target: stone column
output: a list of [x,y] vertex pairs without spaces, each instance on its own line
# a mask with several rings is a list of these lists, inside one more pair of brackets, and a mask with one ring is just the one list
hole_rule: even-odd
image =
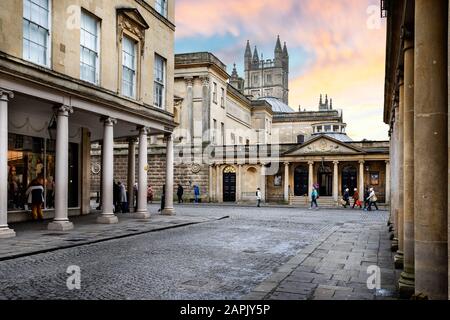
[[338,184],[339,179],[338,174],[339,170],[338,169],[339,161],[333,161],[334,166],[333,175],[333,200],[337,203],[339,195],[339,186],[338,188],[339,182]]
[[91,206],[91,134],[88,128],[82,128],[81,156],[81,177],[82,181],[81,186],[81,214],[84,215],[90,214],[92,209]]
[[397,100],[394,104],[394,120],[392,134],[392,142],[393,148],[392,155],[393,165],[392,176],[393,178],[391,182],[392,186],[392,190],[396,191],[391,197],[391,211],[393,218],[394,231],[393,236],[391,247],[391,251],[394,252],[398,251],[398,206],[399,174],[399,159],[398,155],[399,149],[399,140],[398,133],[399,129],[398,110],[398,103]]
[[68,118],[70,113],[73,113],[73,108],[64,105],[54,109],[57,113],[56,153],[55,158],[55,217],[53,222],[49,223],[48,228],[50,230],[63,231],[74,229],[73,223],[70,222],[68,218],[68,173],[69,169],[68,158],[69,154],[68,150],[69,142],[69,127]]
[[284,201],[288,203],[289,203],[289,182],[289,162],[285,162],[284,165],[285,166],[284,171],[285,176],[284,177]]
[[188,115],[188,125],[186,129],[189,131],[190,135],[190,140],[193,145],[194,141],[194,123],[193,106],[194,108],[193,101],[193,81],[194,81],[193,77],[186,77],[185,80],[187,89],[186,98],[186,103]]
[[364,193],[365,189],[364,182],[364,166],[365,162],[364,160],[360,160],[359,163],[359,173],[358,177],[359,181],[358,184],[359,200],[363,202],[364,202]]
[[8,101],[14,97],[13,92],[4,90],[0,88],[0,238],[8,238],[16,236],[14,230],[9,228],[7,219],[8,187]]
[[236,198],[237,202],[241,202],[242,198],[242,165],[239,164],[238,166],[237,179],[237,196]]
[[399,139],[398,142],[398,146],[400,151],[397,156],[399,162],[398,177],[398,202],[397,219],[398,223],[397,227],[398,237],[398,250],[394,258],[395,266],[398,269],[402,269],[404,260],[404,232],[403,234],[404,226],[404,184],[403,182],[404,178],[403,174],[404,144],[404,135],[403,131],[404,125],[404,81],[403,76],[401,73],[399,76],[400,79],[399,84],[399,119],[398,123],[399,127],[398,134]]
[[309,180],[308,189],[308,196],[310,201],[312,200],[311,196],[313,188],[314,182],[313,172],[314,168],[314,163],[313,161],[309,161],[308,163],[309,167],[309,171],[308,182]]
[[138,174],[138,180],[137,211],[132,216],[139,219],[147,219],[151,217],[148,211],[147,204],[148,175],[148,129],[145,127],[139,127],[139,135]]
[[220,183],[221,179],[221,168],[220,164],[216,164],[216,188],[215,192],[216,198],[216,202],[222,202],[222,196]]
[[391,190],[391,173],[390,162],[391,161],[387,160],[384,162],[386,163],[386,167],[385,171],[386,173],[385,192],[385,202],[388,206],[390,204]]
[[[399,281],[399,290],[402,297],[409,298],[414,294],[414,45],[412,39],[407,39],[404,44],[404,115],[403,120],[404,144],[403,155],[404,161],[403,170],[404,198],[403,196],[404,219],[403,240],[404,262],[404,270]],[[411,35],[405,33],[404,37],[410,37]]]
[[175,213],[173,202],[174,177],[174,153],[173,138],[172,134],[168,134],[165,138],[166,138],[166,171],[165,194],[165,207],[162,213],[164,215],[174,215]]
[[213,178],[214,174],[214,164],[210,164],[209,167],[209,202],[213,202],[214,198],[214,182]]
[[108,117],[100,119],[104,124],[103,142],[102,171],[102,214],[97,218],[97,222],[103,224],[111,224],[118,223],[118,219],[113,212],[113,195],[114,165],[114,136],[113,127],[117,122],[115,119]]
[[261,202],[265,203],[267,198],[266,197],[266,170],[265,163],[261,163],[261,175],[260,179],[261,188],[260,186],[262,197]]
[[128,173],[127,183],[128,197],[129,209],[131,213],[134,209],[134,199],[135,201],[134,189],[136,173],[136,139],[131,137],[128,141],[129,145],[128,146],[128,170],[127,175]]
[[[415,236],[415,293],[424,295],[433,300],[440,299],[444,300],[448,299],[448,261],[447,257],[448,217],[448,196],[447,192],[448,184],[448,148],[448,121],[447,46],[448,0],[415,0],[415,32],[414,111],[415,115],[414,142],[414,162],[421,165],[415,166],[414,174],[415,184],[414,202],[415,212],[414,218]],[[438,190],[429,190],[434,187]]]
[[211,141],[211,133],[212,135],[210,123],[211,119],[211,102],[210,85],[210,81],[209,77],[201,77],[202,83],[202,139],[203,143],[207,143]]

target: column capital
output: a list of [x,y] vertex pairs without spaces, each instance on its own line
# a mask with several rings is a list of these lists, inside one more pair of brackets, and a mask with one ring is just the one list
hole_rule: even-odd
[[63,105],[59,105],[61,106],[56,106],[53,108],[55,113],[59,116],[68,116],[68,115],[73,113],[74,112],[72,107],[71,106]]
[[340,162],[336,160],[334,161],[333,162],[334,165],[338,165]]
[[364,165],[365,164],[365,160],[360,160],[357,162],[361,165]]
[[100,120],[100,122],[103,122],[105,126],[112,126],[116,124],[117,122],[117,120],[113,118],[109,117],[102,117]]
[[308,161],[308,163],[307,161],[308,165],[314,165],[314,161]]
[[7,101],[14,98],[14,93],[15,92],[0,88],[0,100]]
[[147,135],[149,133],[150,129],[150,128],[143,126],[138,126],[137,129],[138,130],[140,134],[144,134]]
[[184,79],[186,83],[187,86],[189,87],[193,87],[193,83],[194,79],[193,77],[185,77]]
[[286,161],[287,162],[284,162],[285,167],[286,166],[289,166],[290,164],[290,163]]
[[165,142],[173,140],[173,134],[171,133],[165,133],[164,136],[164,140]]
[[387,165],[390,164],[390,160],[385,160],[385,162]]
[[137,142],[137,138],[135,137],[131,137],[127,138],[128,143],[131,144],[135,144]]
[[202,86],[207,86],[205,87],[209,86],[210,82],[210,78],[207,76],[202,76],[203,77],[200,77],[201,82],[202,80]]

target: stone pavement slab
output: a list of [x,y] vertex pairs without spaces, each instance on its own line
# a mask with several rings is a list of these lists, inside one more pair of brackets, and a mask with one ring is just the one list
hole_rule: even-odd
[[158,215],[152,215],[150,219],[138,219],[130,217],[128,214],[117,214],[119,220],[119,224],[99,224],[95,222],[99,213],[74,217],[70,218],[76,227],[72,230],[68,231],[50,231],[46,229],[50,221],[28,222],[13,224],[10,225],[16,231],[16,238],[4,239],[0,242],[0,261],[7,260],[39,253],[47,252],[95,243],[147,233],[202,223],[219,220],[227,218],[227,216],[219,217],[192,215],[176,215],[172,216]]
[[[380,211],[375,213],[368,213],[359,220],[333,227],[329,232],[306,247],[288,262],[289,268],[283,266],[267,280],[260,285],[257,294],[253,292],[243,299],[255,297],[265,300],[303,300],[362,300],[393,299],[398,297],[396,287],[396,282],[400,273],[394,267],[393,254],[390,250],[389,234],[386,225],[389,213]],[[381,289],[369,290],[367,284],[369,276],[368,270],[369,266],[376,266],[380,268],[381,280]]]

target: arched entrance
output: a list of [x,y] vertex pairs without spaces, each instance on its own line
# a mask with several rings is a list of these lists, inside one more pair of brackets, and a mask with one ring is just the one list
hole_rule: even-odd
[[318,171],[318,175],[319,193],[320,196],[332,196],[332,187],[333,175],[331,167],[327,165],[321,164]]
[[224,169],[223,174],[223,201],[226,202],[236,202],[236,171],[234,167],[230,166]]
[[303,165],[296,167],[294,174],[294,195],[297,196],[303,196],[308,194],[309,177],[308,168],[307,166]]
[[346,188],[348,188],[350,192],[351,197],[354,193],[354,189],[357,188],[357,170],[355,167],[351,166],[347,166],[343,168],[342,173],[342,193],[344,192]]

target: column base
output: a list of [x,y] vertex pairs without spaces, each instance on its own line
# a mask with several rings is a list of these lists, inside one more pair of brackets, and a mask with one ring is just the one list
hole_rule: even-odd
[[163,209],[163,210],[161,214],[163,215],[172,216],[170,215],[175,215],[175,211],[174,208],[167,208]]
[[150,213],[143,211],[141,212],[137,212],[131,213],[131,217],[137,219],[149,219],[151,217]]
[[48,230],[53,231],[68,231],[74,229],[74,227],[73,223],[67,220],[63,221],[52,221],[52,222],[48,224]]
[[14,230],[9,228],[10,227],[3,227],[1,228],[0,229],[0,239],[12,238],[16,236],[16,234]]
[[102,224],[116,224],[119,222],[117,216],[109,214],[101,214],[97,219],[97,223]]
[[405,299],[411,299],[411,298],[415,293],[415,281],[414,274],[411,274],[406,272],[402,272],[399,281],[398,285],[399,289],[400,298]]
[[396,269],[403,269],[404,263],[404,257],[403,252],[397,251],[397,253],[394,258],[394,264]]
[[397,252],[399,247],[398,246],[398,239],[394,238],[392,241],[391,246],[391,252]]

